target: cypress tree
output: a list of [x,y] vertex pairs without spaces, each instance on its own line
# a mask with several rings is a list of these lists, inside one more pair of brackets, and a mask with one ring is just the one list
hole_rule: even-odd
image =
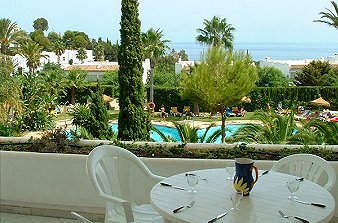
[[107,109],[105,102],[103,100],[102,95],[103,93],[100,84],[97,84],[95,92],[91,91],[91,95],[90,97],[92,102],[90,103],[89,107],[91,115],[85,127],[90,134],[95,138],[104,139],[109,139],[113,136],[113,132],[108,122],[109,120]]
[[121,41],[118,55],[119,69],[118,78],[119,76],[120,91],[119,104],[120,108],[118,124],[118,138],[122,140],[130,140],[134,141],[141,140],[149,140],[150,136],[151,122],[150,124],[149,112],[145,113],[143,109],[144,92],[144,87],[142,81],[142,75],[143,71],[142,62],[143,55],[141,37],[141,28],[140,30],[141,23],[139,19],[138,6],[139,4],[137,0],[122,0],[121,14],[120,31]]

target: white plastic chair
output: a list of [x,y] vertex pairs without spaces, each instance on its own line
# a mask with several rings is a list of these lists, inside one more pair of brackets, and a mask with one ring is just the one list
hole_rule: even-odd
[[319,184],[329,191],[334,187],[336,180],[336,174],[333,167],[324,159],[318,156],[310,154],[295,154],[283,158],[278,161],[271,169],[271,171],[281,172],[286,173],[300,177],[303,177],[308,180]]
[[119,147],[110,145],[102,145],[93,149],[90,153],[87,159],[87,171],[95,190],[99,195],[107,200],[105,219],[105,223],[120,222],[163,222],[162,217],[154,210],[150,204],[150,192],[153,186],[164,178],[153,174],[139,158],[129,151]]

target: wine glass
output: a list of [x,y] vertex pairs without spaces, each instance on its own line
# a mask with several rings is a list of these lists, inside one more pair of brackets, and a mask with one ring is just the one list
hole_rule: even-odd
[[234,160],[233,162],[227,163],[225,167],[226,171],[228,175],[229,176],[225,179],[230,180],[234,180],[235,170],[235,165]]
[[297,179],[291,179],[286,182],[287,183],[287,187],[291,194],[288,198],[291,200],[295,200],[298,198],[295,196],[295,192],[297,192],[299,188],[300,184],[300,181]]
[[230,198],[232,202],[232,208],[231,206],[230,210],[235,212],[241,210],[238,207],[238,206],[240,202],[243,197],[243,191],[241,190],[237,190],[233,188],[232,188],[230,192]]
[[192,195],[197,194],[197,191],[193,188],[198,184],[199,178],[199,176],[193,173],[188,173],[184,174],[186,175],[187,180],[189,187],[190,185],[190,190],[188,190],[188,194]]

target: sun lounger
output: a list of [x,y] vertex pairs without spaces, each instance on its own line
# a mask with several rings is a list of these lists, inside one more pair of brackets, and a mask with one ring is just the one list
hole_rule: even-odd
[[171,107],[170,114],[173,116],[179,115],[177,116],[182,115],[180,114],[182,113],[178,112],[178,108],[176,107]]

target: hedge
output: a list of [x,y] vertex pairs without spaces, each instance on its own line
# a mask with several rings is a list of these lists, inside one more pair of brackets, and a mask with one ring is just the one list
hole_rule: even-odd
[[[247,111],[253,111],[259,109],[266,109],[269,103],[272,108],[277,108],[279,102],[282,102],[283,108],[295,108],[301,105],[302,106],[307,108],[312,106],[311,101],[321,96],[323,98],[331,103],[330,110],[338,110],[338,87],[330,87],[310,86],[302,87],[257,87],[248,95],[251,99],[251,103],[240,103],[236,106],[244,106]],[[178,107],[178,111],[183,111],[184,106],[194,107],[192,101],[187,99],[183,100],[179,93],[179,88],[161,87],[154,87],[154,102],[156,105],[156,111],[160,108],[162,104],[166,106],[166,111],[170,111],[170,107]],[[95,90],[95,85],[88,84],[77,92],[77,102],[85,103],[88,95],[89,89]],[[105,95],[113,96],[115,87],[110,85],[101,85]],[[64,102],[70,100],[69,93],[68,96],[63,99]],[[149,88],[147,88],[147,98],[149,98]],[[205,112],[209,110],[204,107]],[[232,107],[236,105],[228,105]],[[204,111],[202,107],[200,111]]]
[[[128,150],[140,157],[159,158],[183,158],[206,159],[233,159],[237,157],[246,157],[258,160],[278,160],[284,157],[292,154],[305,153],[317,155],[329,161],[334,161],[338,160],[338,153],[328,149],[323,148],[307,147],[307,146],[296,148],[286,148],[272,151],[268,151],[251,147],[235,146],[231,149],[222,147],[209,149],[199,149],[185,148],[184,143],[177,146],[167,146],[163,145],[151,146],[147,144],[143,146],[135,144],[125,144],[118,142],[114,144]],[[80,154],[88,154],[95,147],[84,147],[73,144],[62,143],[53,141],[40,140],[31,143],[11,145],[0,144],[0,150],[9,151],[39,152],[42,153],[57,153]]]

